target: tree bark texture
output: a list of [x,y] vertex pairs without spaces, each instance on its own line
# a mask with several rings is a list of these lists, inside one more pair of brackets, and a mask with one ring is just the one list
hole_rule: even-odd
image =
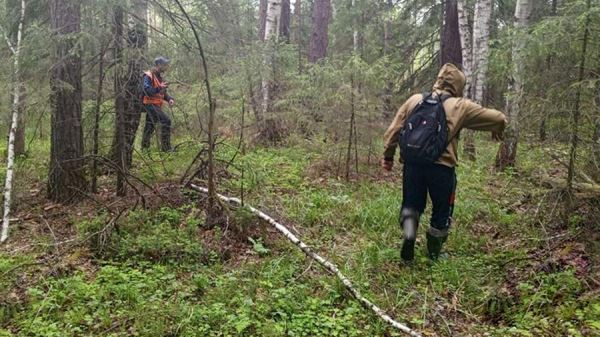
[[313,20],[313,24],[309,50],[309,62],[315,63],[322,59],[326,56],[329,41],[328,36],[328,27],[331,16],[331,4],[330,0],[315,0],[312,14]]
[[281,15],[279,31],[279,35],[282,40],[288,43],[290,42],[291,30],[291,9],[290,0],[281,0]]
[[496,166],[499,170],[503,170],[507,167],[514,167],[516,159],[519,136],[519,128],[520,110],[523,94],[523,84],[524,80],[522,76],[524,72],[525,57],[523,51],[526,43],[524,30],[528,27],[533,5],[533,0],[517,0],[515,12],[515,29],[517,36],[513,39],[512,56],[512,75],[509,83],[506,113],[509,121],[509,126],[505,135],[505,139],[500,146],[496,160]]
[[445,0],[444,19],[444,24],[441,41],[441,64],[451,63],[462,66],[462,58],[461,37],[459,29],[459,24],[457,4],[457,0]]
[[48,181],[48,195],[51,200],[64,203],[78,201],[83,195],[79,192],[87,189],[85,173],[83,131],[82,126],[82,89],[81,70],[82,66],[80,54],[76,49],[76,34],[80,32],[80,1],[74,0],[50,0],[50,15],[51,27],[55,41],[53,57],[53,64],[50,77],[52,117],[51,124],[51,157]]

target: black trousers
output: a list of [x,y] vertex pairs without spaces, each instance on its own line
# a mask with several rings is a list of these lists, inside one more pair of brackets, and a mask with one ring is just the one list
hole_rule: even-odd
[[167,151],[171,150],[171,120],[159,105],[144,105],[146,113],[146,120],[143,134],[142,145],[142,149],[149,148],[152,136],[158,123],[161,127],[160,133],[161,137],[161,148],[163,151]]
[[445,233],[450,228],[453,211],[456,187],[456,180],[455,169],[446,166],[435,164],[404,164],[403,171],[403,196],[402,209],[408,208],[415,210],[422,214],[425,209],[427,201],[427,194],[431,199],[433,208],[430,222],[430,226]]

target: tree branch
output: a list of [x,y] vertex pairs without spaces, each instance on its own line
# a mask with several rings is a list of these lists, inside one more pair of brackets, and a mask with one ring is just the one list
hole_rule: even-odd
[[[413,337],[417,337],[422,335],[407,326],[396,321],[388,315],[380,308],[362,295],[359,291],[346,276],[342,274],[338,267],[313,251],[313,249],[307,245],[283,225],[278,222],[263,212],[248,205],[245,205],[251,212],[270,224],[304,252],[308,256],[319,263],[327,270],[333,274],[335,274],[353,296],[366,308],[371,310],[384,321],[393,327]],[[226,202],[241,205],[243,204],[238,198],[228,197],[218,194],[217,197]],[[208,189],[190,183],[190,188],[200,193],[208,194]]]

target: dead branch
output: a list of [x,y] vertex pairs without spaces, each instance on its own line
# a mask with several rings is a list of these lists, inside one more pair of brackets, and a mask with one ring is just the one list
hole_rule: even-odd
[[[417,337],[421,335],[407,326],[396,321],[388,315],[380,308],[362,295],[360,292],[344,274],[340,271],[338,267],[318,254],[314,252],[312,248],[307,245],[283,225],[278,222],[263,212],[248,205],[245,205],[249,211],[266,221],[286,237],[290,241],[298,247],[309,257],[316,261],[327,270],[333,274],[335,274],[353,296],[366,308],[371,310],[384,321],[393,327],[411,336]],[[241,201],[237,198],[229,197],[217,194],[218,198],[230,204],[241,205]],[[209,189],[191,184],[188,186],[195,191],[207,194]]]

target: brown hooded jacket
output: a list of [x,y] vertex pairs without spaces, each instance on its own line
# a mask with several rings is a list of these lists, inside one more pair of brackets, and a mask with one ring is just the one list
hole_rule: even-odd
[[[436,163],[455,168],[457,161],[458,134],[462,128],[484,131],[491,131],[494,139],[500,140],[507,123],[506,116],[500,111],[485,108],[467,99],[462,97],[465,84],[465,77],[462,71],[452,64],[445,64],[441,69],[433,88],[433,93],[453,96],[444,101],[448,131],[448,136],[451,140],[446,150]],[[384,135],[384,159],[393,160],[398,144],[399,133],[403,127],[405,120],[422,99],[422,94],[416,94],[409,98],[400,108],[391,124]]]

